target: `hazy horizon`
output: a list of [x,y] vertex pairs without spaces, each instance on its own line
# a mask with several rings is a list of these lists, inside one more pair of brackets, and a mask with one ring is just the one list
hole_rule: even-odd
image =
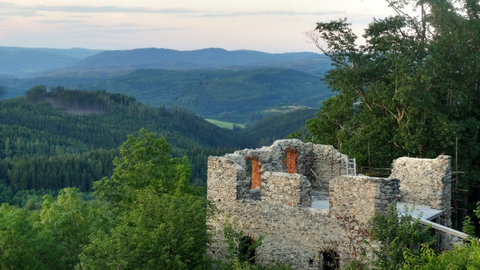
[[200,2],[192,0],[164,1],[152,0],[140,0],[133,2],[122,2],[110,0],[85,0],[81,2],[70,0],[46,0],[39,3],[33,0],[0,0],[0,20],[3,26],[0,30],[0,46],[7,47],[42,48],[56,48],[60,49],[83,48],[98,50],[123,50],[139,48],[165,48],[179,50],[194,50],[206,48],[223,48],[227,50],[254,50],[272,53],[299,52],[319,52],[304,34],[315,27],[316,22],[348,17],[355,31],[359,36],[373,17],[384,17],[392,14],[386,2],[381,0],[328,0],[324,1],[302,0],[267,0],[260,2],[252,0],[236,1],[209,0]]

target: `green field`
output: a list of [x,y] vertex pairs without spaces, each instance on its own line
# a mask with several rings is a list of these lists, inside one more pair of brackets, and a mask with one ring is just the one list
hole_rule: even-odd
[[233,129],[234,127],[245,128],[245,124],[241,124],[237,123],[223,121],[212,119],[204,119],[208,122],[217,126],[221,128],[228,129]]

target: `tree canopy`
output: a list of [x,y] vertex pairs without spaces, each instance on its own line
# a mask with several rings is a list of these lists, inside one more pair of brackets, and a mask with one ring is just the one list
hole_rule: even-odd
[[[115,159],[115,168],[112,176],[98,181],[94,184],[95,194],[88,196],[80,193],[77,188],[62,189],[56,198],[50,195],[43,196],[38,210],[30,210],[6,204],[0,205],[0,268],[5,269],[203,269],[207,267],[206,251],[208,240],[206,218],[208,207],[207,200],[199,188],[190,185],[191,166],[186,157],[173,157],[170,146],[165,139],[142,129],[136,136],[130,136],[120,148],[120,156]],[[1,193],[8,195],[8,190]]]
[[[322,51],[331,57],[334,67],[325,77],[327,83],[339,94],[326,102],[317,119],[310,121],[309,128],[316,140],[333,144],[356,157],[363,163],[367,160],[368,144],[376,166],[384,165],[399,155],[406,155],[422,157],[433,157],[443,152],[454,153],[455,138],[459,138],[462,145],[476,145],[479,125],[478,92],[480,53],[479,43],[480,33],[479,6],[478,1],[462,1],[462,6],[447,0],[435,1],[389,0],[390,5],[399,15],[374,20],[364,32],[365,44],[359,45],[356,36],[345,19],[317,24],[315,39]],[[478,147],[474,147],[462,152],[462,159],[468,163],[478,156]],[[415,14],[409,13],[407,7],[414,7]]]
[[356,157],[358,165],[387,168],[393,159],[404,156],[433,158],[441,154],[454,156],[454,167],[467,172],[468,181],[462,184],[471,191],[471,201],[478,202],[479,164],[480,98],[478,94],[480,85],[480,5],[478,1],[464,0],[460,1],[442,0],[386,0],[397,15],[372,21],[363,34],[364,43],[360,42],[345,19],[319,23],[311,36],[321,50],[332,59],[333,67],[324,78],[338,95],[326,101],[317,118],[309,121],[308,128],[315,142],[331,144],[350,156]]

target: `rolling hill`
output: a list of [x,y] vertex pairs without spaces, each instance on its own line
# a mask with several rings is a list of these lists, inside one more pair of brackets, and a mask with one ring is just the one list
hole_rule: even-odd
[[169,49],[149,48],[126,50],[110,50],[104,51],[79,48],[65,49],[41,48],[0,47],[0,74],[21,78],[61,74],[73,74],[93,72],[109,72],[142,69],[166,69],[183,70],[200,69],[272,67],[292,69],[313,74],[322,74],[330,69],[330,59],[322,54],[303,52],[274,54],[249,50],[241,50],[229,51],[217,48],[211,48],[188,51],[181,51]]
[[84,58],[100,52],[97,50],[91,50],[79,48],[69,49],[58,49],[36,48],[4,47],[0,47],[0,57],[1,61],[0,66],[0,74],[21,78],[34,76],[45,72],[67,67],[75,64]]
[[102,178],[112,167],[111,162],[116,153],[111,153],[126,139],[128,134],[133,134],[144,128],[166,138],[172,146],[175,154],[189,156],[193,163],[194,179],[205,180],[206,157],[210,154],[216,154],[217,148],[238,147],[245,145],[232,131],[219,128],[183,109],[177,108],[170,110],[163,108],[153,108],[137,102],[134,98],[100,91],[81,91],[56,88],[48,92],[44,87],[35,87],[30,90],[25,97],[0,101],[0,184],[4,181],[15,190],[45,188],[56,189],[73,185],[81,186],[85,190],[91,189],[91,182]]
[[170,108],[176,106],[184,107],[205,118],[209,118],[240,123],[255,122],[265,117],[265,111],[279,106],[298,105],[319,108],[326,98],[334,95],[322,81],[320,77],[293,70],[276,68],[259,68],[255,69],[178,70],[163,70],[153,69],[137,70],[116,74],[102,74],[105,76],[94,76],[90,74],[62,75],[34,78],[14,81],[10,80],[7,86],[14,89],[27,89],[36,85],[45,85],[51,87],[61,85],[65,87],[90,90],[104,90],[132,96],[141,102],[154,106],[165,106]]
[[186,110],[176,107],[170,110],[163,108],[155,108],[139,103],[132,97],[100,91],[90,91],[70,90],[60,87],[54,88],[49,91],[44,87],[39,86],[30,89],[24,97],[0,101],[0,186],[5,185],[15,191],[45,188],[55,190],[70,186],[77,186],[83,190],[91,190],[92,182],[110,174],[113,168],[112,161],[118,154],[116,150],[129,134],[134,134],[143,128],[166,138],[172,146],[174,154],[178,156],[187,155],[192,162],[193,180],[199,183],[205,182],[207,158],[210,155],[221,155],[234,149],[257,146],[286,136],[302,127],[306,119],[313,117],[316,110],[300,109],[267,119],[243,129],[228,130],[217,127]]
[[318,74],[323,73],[330,68],[328,57],[320,54],[303,52],[297,53],[291,53],[273,54],[256,51],[246,50],[241,50],[229,51],[217,48],[212,48],[189,51],[180,51],[168,49],[147,48],[143,49],[105,51],[86,58],[71,67],[73,71],[77,70],[126,69],[205,69],[233,67],[241,68],[264,67],[276,67],[293,69],[314,74]]
[[303,108],[280,114],[273,115],[255,123],[249,125],[244,129],[238,130],[240,136],[246,144],[258,147],[271,145],[273,141],[286,138],[291,134],[305,128],[307,120],[315,118],[318,111],[318,109],[313,109]]

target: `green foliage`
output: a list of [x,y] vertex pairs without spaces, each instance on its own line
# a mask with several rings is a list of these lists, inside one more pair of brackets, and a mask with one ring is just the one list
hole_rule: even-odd
[[[265,68],[239,69],[222,69],[210,70],[206,69],[184,70],[141,69],[117,74],[101,76],[88,74],[60,75],[21,81],[9,86],[21,89],[26,89],[35,85],[45,85],[52,86],[63,85],[67,87],[94,90],[102,89],[134,97],[141,102],[154,106],[165,106],[170,107],[174,104],[186,108],[203,117],[238,123],[255,122],[263,118],[263,111],[282,105],[302,105],[318,108],[326,98],[332,97],[333,93],[321,82],[318,76],[288,69],[276,68]],[[326,66],[327,63],[319,62],[319,66]]]
[[263,236],[255,240],[245,235],[244,231],[238,231],[233,228],[232,224],[229,223],[224,226],[224,236],[227,242],[228,246],[228,255],[227,259],[232,262],[233,261],[243,262],[249,264],[253,264],[255,261],[255,249],[262,245]]
[[45,196],[40,214],[40,223],[43,228],[50,231],[54,242],[57,247],[61,247],[64,252],[63,256],[60,258],[63,264],[72,268],[80,263],[79,255],[82,250],[83,246],[89,242],[89,236],[96,231],[105,231],[111,223],[108,217],[109,211],[97,201],[85,201],[76,188],[67,188],[61,190],[56,200],[51,196]]
[[[480,269],[480,242],[478,238],[470,237],[463,243],[454,247],[453,250],[443,252],[437,255],[434,250],[427,246],[422,247],[421,254],[413,254],[409,252],[405,252],[405,261],[401,269],[406,270],[412,269],[419,270],[453,269],[463,269],[467,270],[472,269]],[[470,217],[467,216],[464,222],[464,232],[474,236],[474,228]],[[477,204],[477,208],[474,212],[478,219],[480,217],[480,204]]]
[[273,266],[266,266],[255,264],[255,249],[262,245],[263,236],[255,240],[245,235],[243,231],[236,229],[233,223],[227,222],[224,227],[224,236],[227,242],[228,248],[226,258],[216,266],[220,269],[229,270],[233,269],[236,270],[288,270],[292,267],[281,263],[278,263]]
[[[166,140],[142,129],[137,136],[130,136],[120,149],[121,156],[115,160],[115,170],[112,177],[101,180],[95,185],[97,198],[79,192],[77,188],[68,188],[61,190],[56,198],[52,195],[46,195],[39,199],[40,195],[47,191],[18,191],[10,201],[23,205],[24,209],[4,204],[0,208],[0,268],[6,269],[208,269],[206,254],[208,239],[206,219],[209,207],[207,201],[199,188],[191,187],[188,181],[191,167],[186,158],[171,157],[171,149]],[[35,210],[26,210],[30,207],[28,201],[35,199]],[[12,196],[6,188],[7,196]]]
[[373,247],[372,251],[375,257],[372,264],[376,269],[401,269],[402,265],[405,260],[405,255],[407,251],[409,257],[420,257],[422,246],[428,246],[434,243],[434,237],[429,232],[429,228],[423,225],[417,220],[412,218],[406,209],[407,213],[400,214],[394,206],[390,206],[386,212],[376,214],[372,219],[369,224],[371,236],[373,240],[380,241],[380,246],[377,248]]
[[42,188],[56,190],[66,187],[77,186],[83,191],[91,190],[92,182],[103,177],[109,177],[113,170],[112,161],[118,152],[116,148],[124,141],[127,135],[135,132],[144,127],[157,132],[172,141],[174,154],[178,156],[187,154],[193,162],[195,181],[203,184],[205,180],[206,156],[217,152],[216,147],[227,145],[233,146],[242,144],[240,139],[231,131],[220,129],[187,111],[179,108],[168,111],[164,108],[152,108],[139,103],[133,98],[117,94],[110,94],[102,91],[92,92],[70,90],[59,87],[48,90],[40,85],[30,90],[27,95],[35,102],[23,98],[0,101],[0,165],[0,179],[4,179],[6,184],[15,191]]
[[185,193],[191,193],[192,191],[188,184],[190,178],[191,166],[186,158],[177,158],[171,156],[171,149],[165,138],[159,138],[154,134],[141,129],[137,137],[130,135],[127,140],[120,148],[120,156],[114,160],[115,169],[110,179],[103,179],[95,183],[95,190],[98,197],[117,204],[124,204],[129,205],[132,201],[136,199],[136,191],[149,187],[155,189],[158,194],[172,193],[176,192]]
[[137,199],[133,201],[128,210],[120,214],[114,227],[107,233],[100,231],[94,235],[82,254],[82,261],[86,269],[205,269],[206,260],[205,255],[208,237],[206,233],[206,201],[202,197],[189,194],[160,194],[152,187],[136,190]]
[[64,265],[59,256],[63,255],[63,250],[51,241],[51,232],[38,225],[38,215],[27,210],[5,204],[0,205],[0,268],[5,269],[64,269],[68,265]]
[[30,101],[37,101],[41,99],[46,97],[47,92],[47,88],[44,86],[35,86],[28,90],[25,94],[26,98]]
[[[389,167],[392,160],[402,156],[434,158],[443,153],[455,157],[453,167],[466,173],[464,179],[458,183],[460,188],[469,190],[468,201],[480,201],[480,162],[480,98],[478,91],[480,52],[476,44],[480,44],[480,10],[478,1],[462,0],[458,1],[450,0],[386,0],[397,15],[371,21],[364,33],[365,42],[360,44],[346,19],[319,23],[312,37],[320,49],[331,58],[334,68],[327,73],[325,80],[338,95],[326,101],[317,118],[308,122],[308,130],[313,136],[312,141],[333,145],[341,151],[355,158],[360,166],[383,168]],[[473,209],[472,205],[462,205],[460,207]]]
[[27,209],[32,210],[40,209],[42,205],[44,196],[47,195],[53,196],[55,193],[54,191],[45,189],[39,189],[37,190],[29,189],[27,190],[21,190],[15,193],[8,202],[13,205]]
[[109,231],[98,230],[92,237],[91,241],[85,248],[81,256],[82,263],[86,269],[102,269],[106,268],[125,269],[205,269],[207,261],[205,256],[208,239],[206,229],[207,201],[198,190],[189,184],[190,166],[186,158],[176,158],[171,156],[170,147],[164,138],[159,138],[154,134],[141,129],[137,136],[130,136],[120,148],[121,156],[115,160],[115,171],[110,179],[105,178],[95,183],[95,194],[109,205],[115,215],[114,223]]
[[[464,6],[460,8],[447,0],[437,1],[389,1],[390,5],[399,15],[373,21],[365,31],[366,44],[360,46],[356,42],[356,38],[345,19],[317,24],[317,41],[321,39],[327,44],[321,48],[333,61],[334,67],[325,77],[327,83],[340,94],[326,102],[317,118],[308,124],[315,141],[332,144],[348,154],[356,157],[359,164],[366,164],[371,159],[372,166],[383,167],[388,165],[392,159],[402,155],[425,157],[434,157],[441,153],[455,153],[455,138],[459,138],[460,157],[465,169],[472,165],[479,154],[478,143],[479,109],[477,95],[473,93],[479,74],[475,70],[480,60],[480,54],[475,46],[480,28],[477,3],[470,1],[461,1]],[[405,10],[411,5],[416,5],[417,15]]]
[[13,191],[9,186],[5,184],[3,180],[0,180],[0,204],[10,202],[14,193],[13,192]]
[[463,232],[471,236],[474,236],[475,234],[475,227],[472,220],[470,216],[466,216],[465,221],[464,219],[462,226],[463,224]]
[[471,239],[467,244],[455,247],[452,251],[448,251],[437,255],[431,248],[423,247],[419,257],[408,254],[406,261],[400,269],[407,270],[411,269],[420,270],[455,269],[461,270],[480,269],[480,242],[476,239]]

